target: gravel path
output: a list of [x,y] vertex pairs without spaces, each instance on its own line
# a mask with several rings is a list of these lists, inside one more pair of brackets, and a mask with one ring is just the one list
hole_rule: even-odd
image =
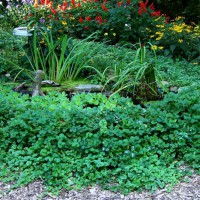
[[79,191],[61,191],[60,196],[56,197],[50,194],[45,194],[45,186],[40,181],[36,181],[26,186],[6,192],[11,186],[11,184],[5,184],[2,182],[0,182],[0,199],[3,200],[200,200],[200,175],[195,174],[189,178],[190,183],[180,183],[172,189],[172,190],[169,194],[166,189],[158,190],[152,194],[145,191],[140,193],[136,192],[133,192],[126,196],[118,193],[114,193],[109,191],[103,191],[98,187],[93,187],[89,188]]

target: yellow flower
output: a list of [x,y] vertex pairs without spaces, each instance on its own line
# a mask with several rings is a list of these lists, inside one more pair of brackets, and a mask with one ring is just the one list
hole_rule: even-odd
[[151,35],[150,38],[153,38],[154,36],[155,35]]
[[159,48],[155,45],[154,45],[152,46],[151,47],[152,50],[157,50]]
[[165,47],[162,46],[157,47],[161,50]]
[[49,29],[52,29],[52,27],[50,26],[46,27]]
[[189,29],[189,26],[186,30],[187,33],[193,32]]
[[152,31],[148,28],[145,29],[149,32],[150,32]]
[[116,36],[116,33],[113,33],[113,36]]
[[156,27],[160,28],[164,28],[164,25],[156,25]]
[[62,25],[67,25],[67,22],[66,21],[62,21]]
[[162,39],[162,37],[159,37],[155,39],[157,40],[157,41]]
[[154,20],[157,21],[162,18],[160,17],[159,17]]
[[184,19],[184,17],[180,16],[179,16],[174,19],[177,21],[178,21],[182,19]]
[[179,39],[178,42],[181,43],[184,41],[181,39]]
[[104,36],[108,36],[108,33],[104,33]]
[[186,31],[188,33],[192,32],[192,26],[187,25],[184,23],[180,24],[173,24],[173,27],[168,29],[171,30],[172,30],[176,32],[180,33],[184,31]]
[[161,40],[163,36],[163,33],[161,32],[156,32],[155,34],[159,36],[155,39],[157,40]]
[[163,35],[163,33],[161,32],[156,32],[155,34],[159,35]]
[[44,39],[43,38],[40,42],[40,44],[43,44],[44,43]]

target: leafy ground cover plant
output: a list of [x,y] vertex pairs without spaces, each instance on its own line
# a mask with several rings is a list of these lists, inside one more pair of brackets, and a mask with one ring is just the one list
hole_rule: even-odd
[[161,74],[162,78],[170,84],[172,85],[170,86],[176,86],[181,87],[193,85],[194,83],[198,83],[200,80],[200,75],[199,71],[200,67],[198,63],[199,62],[188,62],[184,60],[178,60],[180,59],[175,60],[169,59],[171,58],[161,56],[157,56],[158,69]]
[[70,189],[74,189],[93,184],[99,184],[104,188],[108,188],[114,191],[120,191],[126,194],[131,191],[144,189],[153,190],[158,187],[163,188],[167,184],[174,185],[188,172],[178,168],[184,163],[191,166],[199,172],[199,147],[200,143],[199,136],[200,131],[199,126],[199,95],[200,89],[197,84],[178,94],[169,93],[163,101],[147,105],[146,109],[133,105],[130,99],[124,98],[120,98],[116,96],[109,99],[100,94],[82,94],[74,96],[71,101],[65,98],[65,94],[51,93],[50,96],[40,97],[35,97],[30,100],[28,96],[22,96],[9,90],[1,86],[0,101],[1,105],[0,110],[0,127],[1,141],[0,148],[1,152],[0,163],[0,177],[6,181],[15,180],[17,186],[31,182],[35,179],[42,178],[51,191],[63,188]]

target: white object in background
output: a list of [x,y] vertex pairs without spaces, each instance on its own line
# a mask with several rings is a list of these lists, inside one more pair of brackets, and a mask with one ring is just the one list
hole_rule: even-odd
[[33,35],[29,32],[33,30],[34,29],[27,30],[27,27],[18,27],[13,30],[13,35],[22,36],[30,36]]

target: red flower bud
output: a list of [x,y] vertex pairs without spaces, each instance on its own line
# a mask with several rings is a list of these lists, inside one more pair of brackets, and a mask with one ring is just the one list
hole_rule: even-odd
[[101,4],[102,10],[104,10],[105,12],[109,12],[108,11],[107,7],[103,4]]
[[65,0],[62,5],[62,10],[66,10],[67,6],[67,2]]
[[73,6],[74,8],[75,6],[75,0],[71,0],[71,2]]
[[100,24],[102,24],[102,17],[100,15],[96,17],[95,20],[96,21]]
[[79,20],[80,23],[84,23],[82,22],[84,21],[82,17],[80,17]]
[[86,30],[88,30],[91,29],[87,26],[83,28]]
[[117,2],[118,7],[121,7],[122,3],[123,2]]
[[89,16],[85,17],[86,22],[87,21],[90,21],[92,19],[90,18],[92,17]]

